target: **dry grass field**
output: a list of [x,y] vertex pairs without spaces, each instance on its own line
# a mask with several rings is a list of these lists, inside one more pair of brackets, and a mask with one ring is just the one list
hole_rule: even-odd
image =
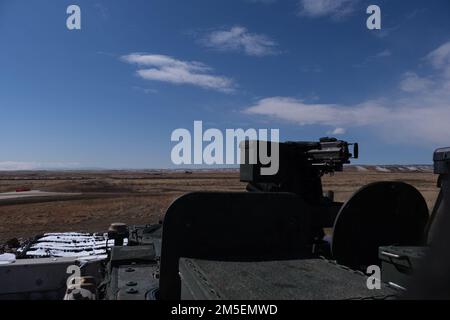
[[[245,191],[245,184],[239,182],[239,175],[237,171],[197,172],[120,171],[89,172],[0,172],[0,193],[14,191],[18,188],[55,192],[82,193],[82,196],[71,198],[33,199],[26,201],[0,202],[0,242],[16,237],[26,238],[46,232],[59,232],[76,231],[97,232],[106,230],[111,222],[123,222],[130,224],[156,223],[162,219],[167,208],[173,200],[185,193],[193,191]],[[336,201],[345,201],[359,188],[369,183],[383,180],[408,182],[418,188],[426,199],[430,209],[437,196],[436,176],[429,172],[381,172],[374,170],[359,172],[355,170],[348,170],[324,179],[324,190],[335,190]]]

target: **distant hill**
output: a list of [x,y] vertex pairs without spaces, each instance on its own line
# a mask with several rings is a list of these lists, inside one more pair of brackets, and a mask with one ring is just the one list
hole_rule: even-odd
[[369,172],[392,173],[396,173],[419,172],[433,172],[433,165],[350,165],[346,166],[344,170],[348,172]]

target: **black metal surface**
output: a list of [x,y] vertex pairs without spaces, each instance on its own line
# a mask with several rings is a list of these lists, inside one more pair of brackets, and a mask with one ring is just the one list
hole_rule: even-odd
[[434,234],[439,227],[443,222],[445,216],[450,215],[450,169],[450,148],[443,149],[439,149],[435,152],[434,156],[435,172],[440,174],[438,180],[438,186],[441,190],[440,191],[431,215],[427,228],[427,238],[430,243],[433,241]]
[[413,275],[415,274],[422,263],[428,249],[427,247],[405,247],[389,246],[387,247],[380,247],[379,252],[379,257],[381,261],[381,267],[382,273],[381,278],[383,282],[390,283],[401,287],[407,289],[411,280]]
[[434,170],[435,174],[446,174],[450,173],[450,146],[449,148],[445,148],[437,149],[434,154],[433,158],[434,162]]
[[323,259],[307,259],[276,261],[252,262],[228,262],[182,259],[180,264],[183,281],[183,299],[192,300],[214,299],[229,300],[341,300],[386,299],[395,297],[399,292],[381,283],[381,289],[371,290],[367,288],[367,276],[360,272],[356,272]]
[[155,249],[154,244],[148,245],[125,247],[113,247],[111,253],[111,263],[113,266],[125,264],[133,262],[136,263],[145,263],[154,262],[156,258]]
[[378,252],[379,247],[389,245],[412,246],[420,245],[424,238],[424,230],[429,216],[427,204],[419,191],[410,185],[400,182],[377,182],[364,187],[354,194],[342,207],[335,221],[332,240],[332,252],[335,259],[340,263],[353,268],[365,270],[368,265],[379,265]]
[[450,148],[444,148],[445,151],[435,155],[435,167],[440,168],[437,173],[440,173],[439,184],[441,190],[430,220],[428,237],[430,244],[430,249],[425,259],[426,263],[423,263],[419,271],[414,277],[411,283],[410,288],[405,298],[410,299],[450,299],[450,251],[448,247],[450,242],[450,176],[446,168],[450,168]]
[[158,271],[156,264],[150,264],[146,265],[126,265],[117,267],[113,269],[109,292],[109,296],[116,300],[148,300],[154,298],[152,295],[154,291],[158,289],[158,280],[156,276]]
[[175,300],[179,299],[181,291],[178,266],[180,257],[214,260],[254,261],[259,260],[296,258],[311,249],[311,209],[299,197],[293,194],[283,193],[192,193],[181,197],[172,204],[166,214],[163,227],[163,234],[161,260],[160,290],[162,299]]

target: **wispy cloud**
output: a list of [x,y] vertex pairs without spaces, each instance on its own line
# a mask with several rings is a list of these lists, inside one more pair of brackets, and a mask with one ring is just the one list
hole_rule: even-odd
[[[249,114],[266,116],[303,125],[322,125],[337,128],[364,127],[388,140],[402,143],[446,145],[450,140],[450,131],[448,125],[450,118],[450,41],[430,53],[425,59],[431,68],[435,82],[411,72],[405,74],[399,86],[402,90],[391,96],[386,96],[375,100],[365,101],[356,105],[328,104],[308,103],[302,100],[289,97],[271,97],[259,100],[253,105],[244,110]],[[406,96],[402,91],[407,91]]]
[[333,18],[339,19],[349,15],[355,10],[355,6],[360,0],[300,0],[299,3],[300,11],[300,15],[303,15],[315,18],[320,17],[329,16]]
[[313,65],[311,66],[301,66],[300,68],[301,72],[308,73],[320,73],[324,71],[320,65]]
[[395,33],[401,29],[406,28],[410,29],[411,20],[415,19],[419,15],[427,11],[429,9],[415,9],[415,10],[407,13],[401,17],[401,16],[396,19],[388,19],[384,20],[382,29],[371,33],[374,36],[380,38],[385,38]]
[[106,20],[109,19],[110,15],[109,9],[102,3],[98,3],[98,2],[94,4],[94,6],[98,11],[101,17]]
[[146,94],[157,94],[159,90],[151,88],[147,88],[136,86],[133,87],[134,90],[142,92]]
[[75,169],[80,167],[80,164],[75,162],[28,162],[6,161],[0,161],[0,171],[23,171],[46,170],[62,170]]
[[377,53],[378,54],[371,55],[366,58],[365,58],[363,62],[354,64],[353,67],[357,67],[358,68],[363,67],[374,61],[383,59],[388,58],[392,56],[392,52],[388,49],[386,49],[384,50]]
[[436,69],[442,69],[446,77],[450,78],[450,41],[449,41],[427,55],[426,60],[430,62]]
[[392,54],[392,52],[388,49],[386,49],[376,54],[375,57],[376,58],[390,57]]
[[400,83],[400,87],[403,91],[408,92],[420,92],[426,90],[427,90],[433,86],[434,84],[432,80],[427,78],[418,76],[416,73],[412,72],[407,72],[403,75],[403,79]]
[[346,129],[344,128],[336,128],[333,130],[328,132],[328,134],[335,135],[341,135],[346,134]]
[[232,80],[226,77],[210,74],[214,70],[203,63],[192,61],[182,61],[166,55],[148,54],[133,53],[121,57],[122,61],[139,66],[137,72],[138,76],[146,80],[160,81],[175,84],[185,84],[192,85],[207,89],[211,89],[223,92],[229,93],[234,91],[234,84]]
[[278,0],[245,0],[248,2],[255,3],[270,4],[274,3]]
[[264,56],[278,54],[277,43],[267,36],[262,34],[250,33],[245,27],[237,26],[231,27],[233,28],[222,30],[216,30],[209,33],[205,36],[201,38],[199,42],[206,47],[221,51],[227,51],[242,52],[250,56]]

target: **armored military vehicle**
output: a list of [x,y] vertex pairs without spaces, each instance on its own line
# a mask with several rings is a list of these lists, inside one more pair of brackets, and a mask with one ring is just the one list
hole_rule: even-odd
[[[88,299],[131,300],[288,299],[293,300],[310,299],[387,299],[427,297],[449,298],[450,289],[437,291],[428,285],[446,276],[450,258],[439,254],[447,234],[442,228],[450,228],[448,203],[450,199],[450,149],[438,149],[434,155],[435,173],[439,175],[440,196],[430,217],[424,197],[413,186],[400,182],[381,182],[368,185],[359,190],[344,203],[334,201],[333,192],[323,192],[321,176],[343,170],[343,166],[358,156],[358,145],[331,138],[324,138],[316,142],[288,142],[279,144],[280,165],[278,173],[272,176],[261,175],[262,163],[243,163],[240,169],[241,180],[248,183],[247,192],[199,192],[187,194],[179,198],[168,208],[163,222],[157,225],[129,226],[118,223],[102,234],[48,234],[32,240],[19,250],[19,255],[0,264],[0,299],[56,299],[79,300]],[[251,141],[241,145],[246,158],[253,152]],[[54,257],[55,250],[66,254]],[[431,265],[434,272],[426,272]]]

